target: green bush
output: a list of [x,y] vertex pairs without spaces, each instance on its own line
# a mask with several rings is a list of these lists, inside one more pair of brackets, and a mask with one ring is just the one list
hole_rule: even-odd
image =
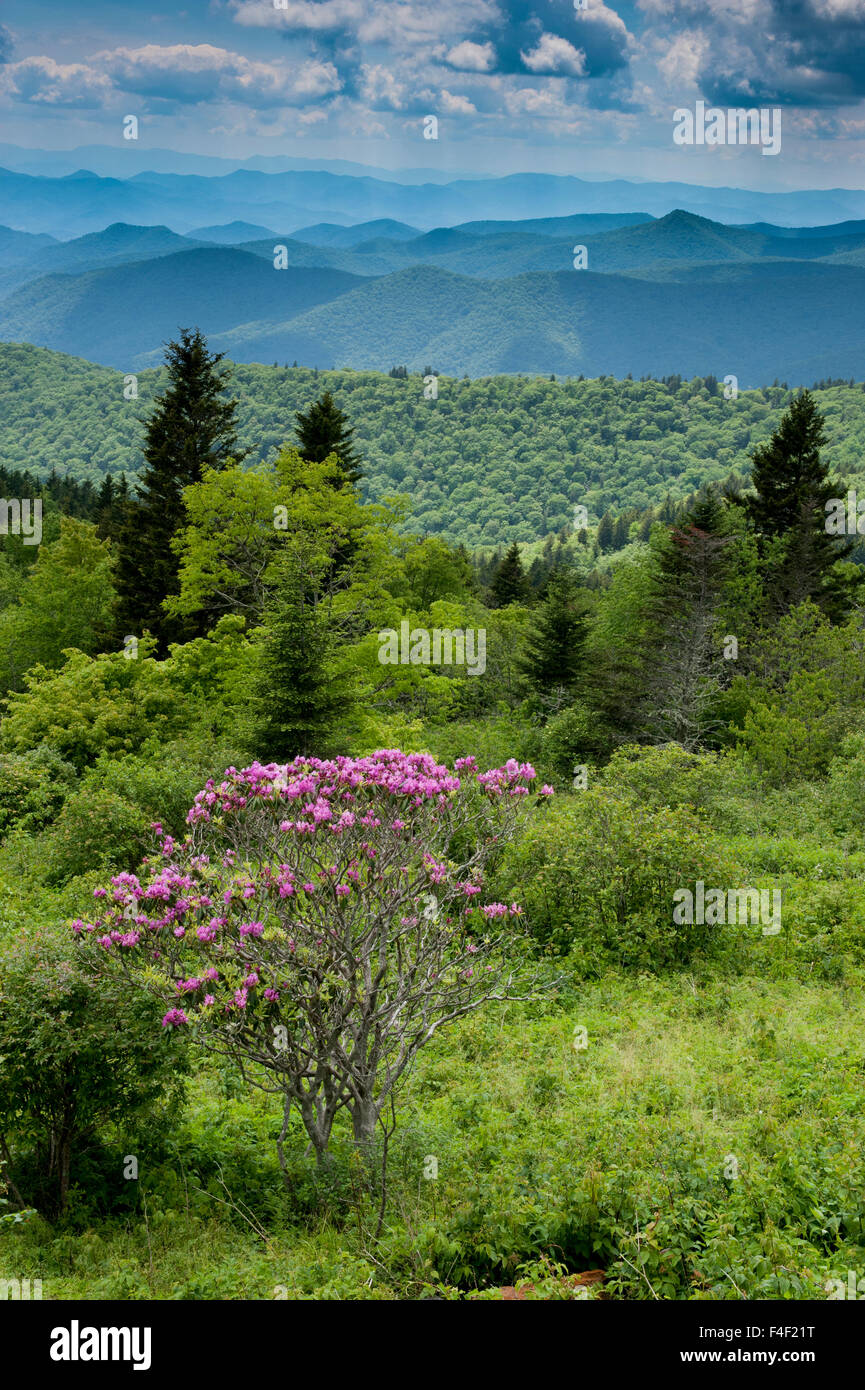
[[217,776],[236,760],[236,748],[214,746],[211,740],[206,754],[179,741],[163,746],[145,746],[141,753],[118,758],[106,753],[102,754],[84,776],[80,788],[89,795],[112,795],[137,808],[148,824],[158,819],[171,834],[185,833],[187,813],[195,796],[210,776]]
[[69,798],[63,807],[46,842],[46,880],[50,883],[60,884],[96,868],[109,869],[134,869],[142,857],[149,840],[148,817],[140,808],[114,792],[99,790],[82,790]]
[[740,874],[704,821],[686,806],[649,808],[632,797],[619,798],[607,786],[596,786],[552,805],[508,856],[501,872],[501,893],[524,903],[531,933],[540,944],[562,954],[574,950],[584,971],[599,970],[604,962],[653,970],[689,961],[695,952],[718,945],[728,930],[702,924],[680,925],[673,921],[674,891],[702,880],[707,886],[730,887],[738,885]]
[[543,731],[541,750],[541,760],[544,766],[551,768],[558,777],[567,779],[570,783],[575,763],[592,763],[608,756],[615,743],[614,737],[595,713],[582,704],[573,704],[550,718]]
[[23,755],[10,754],[0,755],[0,839],[4,838],[14,825],[26,831],[38,831],[50,824],[60,809],[75,781],[75,769],[52,750],[44,746]]
[[865,731],[857,731],[848,735],[841,743],[838,752],[829,765],[825,799],[828,821],[836,832],[853,832],[865,849]]
[[[159,1025],[160,1005],[136,987],[95,975],[75,942],[41,933],[31,936],[22,933],[6,944],[0,961],[0,1132],[13,1142],[11,1177],[27,1202],[52,1215],[65,1212],[79,1185],[91,1191],[92,1148],[102,1126],[114,1121],[121,1127],[120,1156],[126,1152],[138,1119],[162,1101],[170,1114],[177,1101],[186,1055],[185,1041],[172,1038]],[[111,1156],[118,1181],[122,1176],[117,1148]]]

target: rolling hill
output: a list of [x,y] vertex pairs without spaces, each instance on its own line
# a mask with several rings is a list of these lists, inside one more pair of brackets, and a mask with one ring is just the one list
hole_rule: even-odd
[[[364,462],[366,495],[375,500],[400,492],[410,499],[410,528],[444,535],[472,546],[541,538],[571,523],[574,503],[584,502],[594,519],[606,509],[642,508],[691,491],[705,481],[748,470],[750,451],[775,429],[792,393],[780,385],[742,393],[728,401],[716,383],[703,381],[553,380],[494,375],[472,380],[440,377],[438,401],[425,400],[420,375],[396,378],[368,371],[315,372],[309,368],[234,365],[229,388],[238,400],[239,443],[249,451],[248,464],[273,458],[283,442],[295,440],[295,416],[327,387],[351,420]],[[123,373],[41,348],[0,343],[0,460],[8,467],[66,474],[98,484],[105,473],[140,468],[143,423],[166,380],[164,369],[141,372],[137,402],[123,400]],[[852,383],[816,389],[817,406],[826,415],[826,461],[843,486],[865,486],[865,389]]]
[[[159,360],[162,343],[182,326],[199,325],[217,347],[241,362],[295,360],[306,366],[387,369],[395,363],[475,376],[494,373],[735,374],[743,385],[784,377],[796,382],[858,373],[865,294],[865,221],[790,231],[772,224],[725,225],[678,208],[662,217],[536,219],[442,227],[419,233],[406,223],[374,220],[349,228],[327,223],[306,229],[325,245],[278,233],[237,245],[218,245],[182,237],[167,226],[116,224],[62,243],[9,231],[12,263],[0,272],[0,340],[32,342],[134,371]],[[259,229],[246,221],[198,228],[228,237]],[[587,247],[588,269],[574,270],[574,245]],[[288,268],[274,269],[276,245],[283,247]],[[228,178],[261,179],[252,170]],[[161,175],[169,186],[181,176]]]
[[50,275],[24,286],[0,302],[0,338],[9,341],[26,341],[98,360],[115,367],[133,370],[140,356],[175,335],[180,325],[197,324],[210,333],[225,330],[252,314],[260,319],[281,321],[325,300],[343,295],[357,283],[355,276],[324,269],[274,271],[272,263],[232,248],[202,248],[77,275]]

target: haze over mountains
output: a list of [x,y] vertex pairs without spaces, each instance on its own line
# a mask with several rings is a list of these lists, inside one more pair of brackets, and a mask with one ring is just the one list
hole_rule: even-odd
[[395,178],[304,168],[272,173],[245,167],[218,176],[145,170],[123,178],[99,176],[85,167],[61,176],[34,175],[0,167],[0,223],[22,230],[70,238],[120,221],[141,225],[166,225],[178,233],[240,219],[287,232],[320,221],[348,224],[389,217],[425,230],[481,219],[519,219],[531,208],[534,217],[563,216],[578,212],[643,212],[660,217],[678,208],[728,223],[765,221],[788,226],[865,218],[865,192],[853,189],[760,192],[668,182],[593,181],[543,173],[517,173],[503,177],[434,179],[419,183],[399,183]]
[[[149,170],[121,180],[82,172],[57,177],[0,171],[0,340],[32,343],[130,372],[155,363],[180,326],[199,325],[215,346],[239,362],[297,361],[304,366],[387,369],[396,364],[473,377],[499,373],[736,375],[743,386],[861,374],[865,291],[865,193],[849,190],[779,194],[649,183],[593,182],[544,174],[422,183],[300,167],[277,172],[242,167],[217,176]],[[823,215],[811,225],[790,225],[818,204]],[[576,248],[585,250],[585,267],[575,268]],[[711,219],[692,209],[711,205]]]
[[[512,372],[600,375],[735,374],[744,387],[780,377],[794,382],[861,374],[862,324],[865,320],[865,221],[791,229],[769,224],[731,227],[678,210],[656,220],[645,214],[580,214],[519,222],[487,220],[425,232],[395,218],[360,224],[317,223],[293,237],[275,230],[259,238],[262,224],[199,225],[191,238],[163,226],[114,225],[69,241],[0,229],[0,339],[37,344],[128,371],[154,364],[180,325],[198,324],[217,347],[239,362],[295,360],[306,366],[387,369],[396,364],[475,376]],[[587,269],[573,269],[575,243],[586,247]],[[275,269],[274,247],[279,247],[287,268]]]

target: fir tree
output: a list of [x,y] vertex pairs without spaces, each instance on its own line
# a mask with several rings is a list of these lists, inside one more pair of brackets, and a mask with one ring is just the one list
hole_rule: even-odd
[[360,458],[353,445],[353,429],[349,427],[348,418],[337,406],[330,391],[326,390],[310,407],[308,412],[296,412],[298,447],[301,456],[309,462],[324,462],[330,454],[335,454],[348,481],[355,485],[363,475]]
[[596,539],[598,550],[602,553],[612,548],[614,532],[612,518],[608,510],[606,511],[599,521]]
[[490,587],[490,593],[493,607],[500,608],[516,602],[523,602],[528,596],[531,588],[523,567],[518,544],[514,542],[508,550],[494,572]]
[[122,473],[119,482],[115,482],[111,475],[106,475],[98,493],[95,505],[95,520],[98,534],[101,539],[117,539],[121,532],[129,504],[129,491],[126,474]]
[[819,451],[825,443],[824,421],[809,391],[803,390],[792,402],[770,440],[753,452],[752,482],[755,492],[745,500],[746,512],[768,556],[767,595],[772,615],[780,615],[810,598],[833,619],[843,619],[850,607],[849,581],[833,573],[834,564],[850,555],[852,546],[826,533],[826,502],[839,495],[839,485],[831,482]]
[[564,569],[554,569],[548,578],[542,603],[536,613],[534,625],[527,638],[525,653],[521,665],[532,684],[540,693],[548,695],[557,690],[571,692],[577,680],[586,633],[586,620],[579,608],[578,585],[573,573]]
[[330,599],[321,586],[322,571],[301,556],[289,553],[282,562],[278,587],[264,617],[262,654],[258,667],[252,702],[252,716],[257,755],[265,760],[289,761],[301,754],[324,756],[336,747],[341,724],[353,705],[346,675],[337,671],[333,651],[339,635],[330,620]]
[[170,541],[186,522],[182,493],[185,486],[201,481],[205,468],[222,468],[230,458],[241,460],[246,454],[237,450],[236,401],[224,399],[228,371],[218,368],[224,355],[209,353],[202,333],[182,329],[179,340],[170,342],[165,355],[169,384],[158,399],[145,427],[144,466],[136,496],[129,501],[120,531],[117,580],[119,594],[118,619],[123,633],[140,633],[147,628],[157,639],[161,653],[169,643],[195,634],[189,620],[168,619],[161,606],[164,598],[179,591],[178,560]]
[[711,708],[727,675],[718,629],[728,565],[729,534],[723,507],[714,491],[699,499],[678,525],[671,528],[657,543],[655,572],[648,602],[646,643],[633,704],[641,709],[641,733],[656,742],[676,741],[690,751],[699,747],[712,732]]

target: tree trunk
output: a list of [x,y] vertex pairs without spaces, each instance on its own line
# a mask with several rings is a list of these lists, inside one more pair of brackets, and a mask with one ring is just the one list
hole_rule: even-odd
[[357,1145],[369,1148],[374,1140],[378,1116],[376,1104],[372,1099],[366,1097],[360,1101],[356,1101],[351,1107],[354,1140]]

